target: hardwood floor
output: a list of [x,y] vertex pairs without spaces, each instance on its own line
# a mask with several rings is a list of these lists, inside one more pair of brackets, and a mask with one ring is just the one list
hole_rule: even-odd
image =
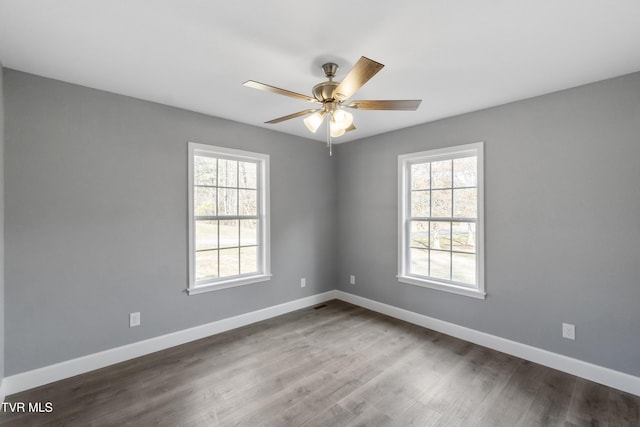
[[0,413],[0,425],[189,426],[572,426],[640,426],[640,398],[623,392],[338,301],[332,301],[320,306],[299,311],[7,397],[6,402],[52,402],[52,413]]

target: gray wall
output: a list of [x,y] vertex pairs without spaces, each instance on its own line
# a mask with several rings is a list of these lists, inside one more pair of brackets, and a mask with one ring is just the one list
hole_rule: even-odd
[[[640,72],[585,86],[340,145],[337,150],[339,190],[339,287],[343,290],[392,305],[638,376],[640,372],[640,171]],[[488,296],[485,301],[399,283],[395,277],[397,270],[397,155],[401,154],[485,140],[486,284]],[[577,341],[561,339],[561,322],[575,323]],[[357,285],[348,285],[349,274],[356,274]],[[420,108],[429,108],[428,99]]]
[[[5,111],[6,375],[13,374],[321,292],[335,288],[631,374],[639,376],[640,274],[637,245],[640,240],[640,167],[640,73],[341,145],[330,159],[323,144],[215,118],[4,69]],[[486,278],[488,297],[484,301],[398,283],[395,278],[397,235],[397,155],[405,153],[485,140],[486,208]],[[187,297],[187,269],[186,144],[188,140],[268,153],[272,163],[272,280],[266,283]],[[561,322],[577,324],[577,341],[561,339]],[[128,312],[142,311],[142,327],[128,329]],[[348,274],[357,275],[357,285],[348,285]],[[301,290],[298,279],[307,277],[307,287]]]
[[5,275],[4,250],[4,103],[3,80],[3,69],[1,61],[0,64],[0,385],[4,376],[4,341],[5,337],[4,316],[5,305],[4,300],[4,279]]
[[[6,375],[13,374],[330,290],[335,288],[334,226],[337,209],[334,182],[335,157],[329,157],[323,144],[254,127],[5,69],[6,145]],[[186,296],[187,276],[187,140],[271,154],[271,189],[272,281],[192,296]],[[128,312],[141,311],[142,327],[128,328]],[[300,277],[307,277],[307,287],[300,289]]]

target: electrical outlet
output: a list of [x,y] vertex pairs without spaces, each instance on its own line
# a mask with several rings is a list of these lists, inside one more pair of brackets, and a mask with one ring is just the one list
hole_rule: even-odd
[[301,278],[300,284],[301,288],[304,288],[306,285],[306,278],[302,277],[304,278]]
[[141,316],[140,312],[139,312],[130,313],[129,319],[130,327],[130,328],[133,327],[139,326],[141,323]]
[[562,337],[570,340],[575,340],[575,325],[566,323],[562,323]]
[[350,283],[351,285],[355,285],[356,282],[355,275],[350,275]]

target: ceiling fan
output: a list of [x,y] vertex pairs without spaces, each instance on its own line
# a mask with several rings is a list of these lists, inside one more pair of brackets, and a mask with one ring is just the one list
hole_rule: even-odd
[[322,68],[328,80],[314,86],[312,91],[313,97],[250,80],[245,82],[244,86],[253,88],[291,97],[319,105],[315,108],[308,109],[265,122],[269,124],[275,124],[298,117],[307,116],[304,120],[305,125],[314,134],[327,116],[327,143],[331,155],[331,138],[341,136],[346,132],[356,129],[353,123],[353,115],[344,108],[366,110],[398,110],[413,111],[417,109],[422,100],[359,100],[347,101],[354,93],[382,69],[385,65],[362,56],[340,83],[333,81],[339,66],[331,62],[323,64]]

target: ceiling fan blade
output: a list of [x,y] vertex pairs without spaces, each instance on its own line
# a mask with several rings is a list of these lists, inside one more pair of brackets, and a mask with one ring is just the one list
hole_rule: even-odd
[[266,122],[264,123],[270,124],[274,124],[282,122],[291,119],[299,117],[310,114],[321,110],[319,109],[310,109],[306,110],[295,113],[286,116],[280,117]]
[[396,110],[415,111],[419,106],[422,100],[355,100],[344,106],[351,108],[363,110]]
[[338,101],[343,101],[349,98],[362,86],[384,67],[384,65],[363,56],[362,56],[336,88],[333,95]]
[[253,88],[278,94],[283,95],[294,98],[303,100],[308,102],[319,103],[319,101],[312,97],[294,92],[272,86],[261,83],[254,81],[250,80],[243,83],[244,86]]

